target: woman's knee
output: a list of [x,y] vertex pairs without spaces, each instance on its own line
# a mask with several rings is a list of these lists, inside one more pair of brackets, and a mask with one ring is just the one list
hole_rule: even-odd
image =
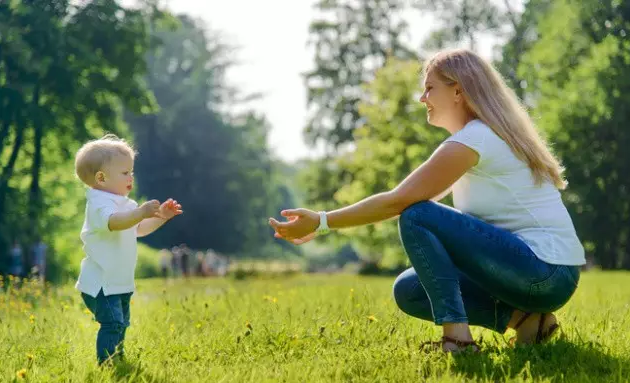
[[433,321],[431,304],[429,298],[420,282],[414,269],[411,268],[400,274],[394,283],[393,288],[393,293],[395,301],[400,310],[406,314],[420,319]]
[[428,221],[431,214],[438,206],[435,202],[431,201],[420,201],[409,206],[403,210],[399,217],[399,228],[402,230],[415,226],[415,227],[424,225],[422,224]]
[[414,292],[418,288],[419,282],[420,284],[417,274],[413,268],[409,268],[398,276],[394,282],[393,287],[393,292],[394,300],[401,310],[405,311],[412,296]]

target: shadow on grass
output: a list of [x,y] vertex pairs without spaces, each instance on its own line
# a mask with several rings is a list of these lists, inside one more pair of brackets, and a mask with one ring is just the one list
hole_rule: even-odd
[[512,348],[487,347],[479,354],[463,354],[454,356],[453,370],[471,379],[490,379],[495,381],[499,380],[519,378],[536,380],[547,379],[554,381],[579,382],[590,381],[623,382],[630,374],[630,356],[624,358],[610,354],[601,346],[593,342],[573,343],[562,338],[547,344]]
[[89,375],[87,382],[101,382],[103,378],[103,373],[111,377],[111,381],[124,382],[139,381],[143,382],[162,383],[170,382],[163,377],[157,377],[148,372],[141,362],[134,360],[124,359],[126,360],[119,360],[110,365],[104,365]]

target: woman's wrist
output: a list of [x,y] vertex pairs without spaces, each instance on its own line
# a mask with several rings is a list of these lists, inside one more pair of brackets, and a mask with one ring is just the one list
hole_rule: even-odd
[[326,234],[330,232],[330,229],[328,225],[327,215],[326,211],[319,211],[318,214],[318,225],[316,229],[316,233],[320,235],[322,235]]

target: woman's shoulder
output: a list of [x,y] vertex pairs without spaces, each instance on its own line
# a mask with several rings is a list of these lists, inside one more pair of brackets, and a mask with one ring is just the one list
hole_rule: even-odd
[[492,141],[496,136],[490,127],[480,120],[476,119],[469,122],[460,130],[449,137],[446,141],[462,143],[472,148],[481,154],[484,152],[488,141]]
[[488,125],[479,119],[475,119],[467,123],[463,128],[452,135],[448,140],[456,141],[463,140],[475,142],[482,142],[489,137],[498,138],[496,134]]

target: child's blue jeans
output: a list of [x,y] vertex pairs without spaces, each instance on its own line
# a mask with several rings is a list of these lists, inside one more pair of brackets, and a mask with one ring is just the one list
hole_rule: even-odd
[[97,359],[100,364],[115,355],[124,356],[124,350],[123,344],[125,336],[126,330],[130,323],[130,299],[133,293],[118,294],[105,296],[101,288],[96,298],[84,293],[81,294],[84,301],[89,310],[93,313],[96,321],[101,325],[97,335],[96,346]]
[[402,273],[394,283],[394,297],[401,310],[414,317],[433,321],[439,325],[446,323],[467,323],[504,333],[515,309],[526,312],[541,313],[553,312],[564,305],[576,290],[579,279],[579,267],[549,264],[539,259],[519,237],[510,232],[441,204],[433,202],[420,202],[407,208],[399,217],[399,228],[401,240],[413,267]]

